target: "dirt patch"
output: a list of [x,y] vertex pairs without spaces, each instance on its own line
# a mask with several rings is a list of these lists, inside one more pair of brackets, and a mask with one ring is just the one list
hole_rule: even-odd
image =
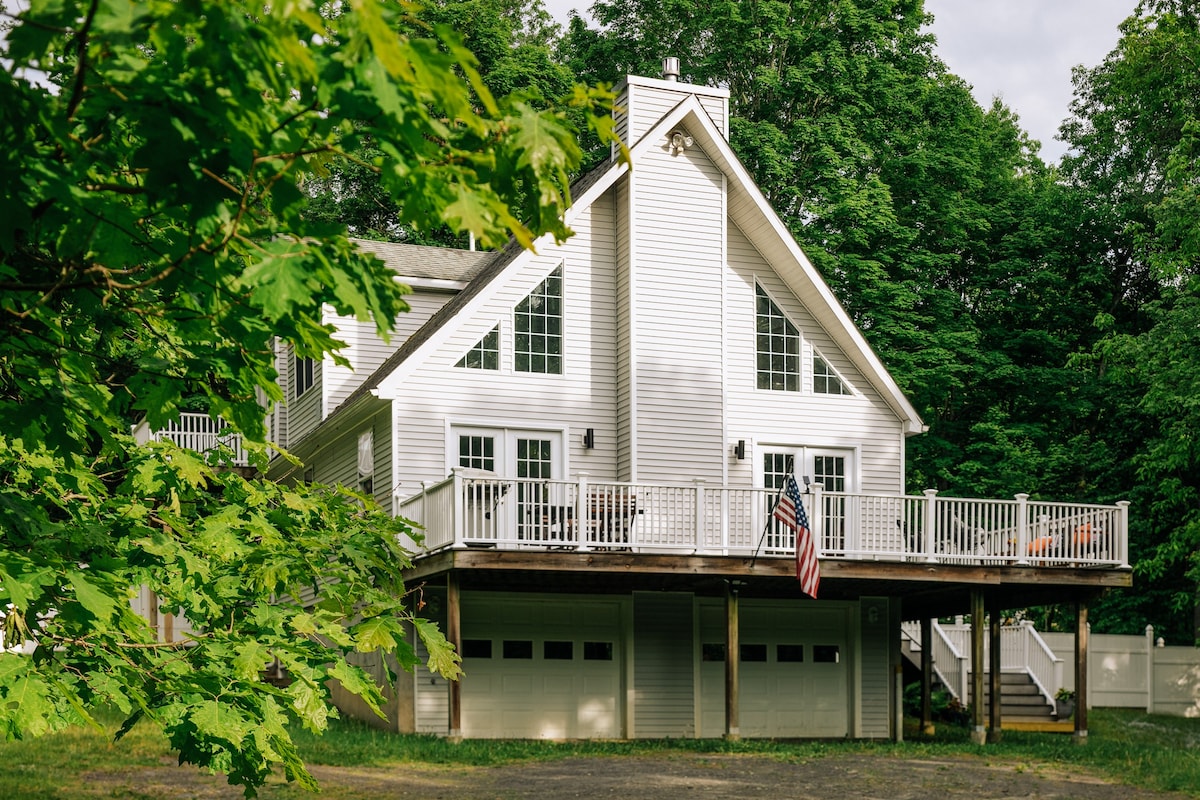
[[[515,800],[522,798],[633,798],[640,800],[717,800],[761,798],[805,800],[809,798],[869,798],[883,800],[923,800],[927,798],[1086,798],[1093,800],[1177,799],[1187,797],[1112,783],[1094,775],[1065,770],[1062,765],[1002,763],[982,759],[940,760],[901,759],[882,756],[829,756],[796,763],[763,756],[712,754],[672,754],[660,756],[580,758],[489,767],[473,767],[403,764],[380,768],[312,767],[312,771],[323,786],[321,797],[352,800]],[[87,776],[87,789],[99,796],[151,798],[166,800],[222,800],[242,797],[240,790],[190,767],[163,767],[115,775],[94,773]],[[261,798],[298,796],[295,788],[273,783],[261,791]]]

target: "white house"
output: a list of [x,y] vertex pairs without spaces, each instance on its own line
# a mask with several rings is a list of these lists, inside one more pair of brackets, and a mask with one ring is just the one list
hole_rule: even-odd
[[[357,485],[426,530],[407,580],[461,651],[465,677],[452,686],[421,669],[401,682],[389,707],[390,728],[469,737],[897,737],[901,620],[984,610],[1052,600],[1081,602],[1108,585],[1127,585],[1127,507],[1036,502],[1023,495],[994,501],[904,495],[905,440],[923,431],[922,420],[791,236],[729,146],[726,90],[632,76],[619,89],[619,129],[631,147],[631,165],[613,159],[577,181],[567,219],[575,237],[489,253],[363,242],[415,290],[395,340],[386,347],[368,326],[331,314],[354,370],[279,353],[288,402],[271,412],[271,434],[304,464],[275,463],[271,478]],[[771,520],[770,510],[788,473],[798,478],[821,560],[819,600],[802,595],[794,575],[792,530]]]

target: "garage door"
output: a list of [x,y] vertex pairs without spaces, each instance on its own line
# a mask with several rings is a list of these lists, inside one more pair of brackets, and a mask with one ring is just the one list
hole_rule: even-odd
[[478,738],[615,738],[621,734],[620,705],[620,606],[617,601],[580,599],[572,597],[521,597],[464,592],[462,600],[463,678],[461,686],[463,736]]
[[[815,606],[811,603],[768,603],[743,600],[740,604],[740,644],[739,719],[741,734],[748,737],[843,737],[850,733],[848,610],[845,606]],[[702,736],[720,736],[724,731],[725,620],[723,604],[707,604],[701,607],[701,643]]]

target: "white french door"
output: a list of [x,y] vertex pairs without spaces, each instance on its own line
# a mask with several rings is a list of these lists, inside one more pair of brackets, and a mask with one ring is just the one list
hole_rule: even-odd
[[[843,554],[847,548],[847,503],[843,493],[856,491],[854,451],[845,449],[763,445],[759,447],[761,454],[762,486],[772,491],[768,505],[772,508],[778,492],[789,474],[794,474],[802,492],[806,493],[810,485],[819,484],[825,492],[835,494],[823,495],[820,509],[806,509],[810,517],[817,516],[820,521],[820,553],[828,555]],[[795,548],[791,532],[782,526],[771,525],[767,545],[769,550],[787,551]]]
[[484,520],[492,520],[489,538],[496,538],[496,533],[523,539],[539,538],[539,533],[547,528],[546,518],[551,511],[563,505],[560,489],[549,482],[561,480],[564,473],[562,432],[461,426],[453,428],[451,434],[451,447],[458,460],[450,465],[493,472],[499,479],[517,479],[502,481],[495,491],[489,492],[492,508],[484,510]]

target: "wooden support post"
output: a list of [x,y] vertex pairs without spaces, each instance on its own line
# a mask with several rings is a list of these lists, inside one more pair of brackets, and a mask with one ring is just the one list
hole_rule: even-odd
[[[448,642],[454,647],[455,651],[461,654],[462,641],[460,623],[460,597],[458,576],[456,572],[450,570],[447,574],[447,612],[446,635]],[[462,741],[461,713],[461,679],[449,681],[448,716],[448,740],[455,743]]]
[[1088,648],[1088,606],[1086,598],[1079,598],[1076,605],[1075,690],[1075,726],[1073,736],[1075,743],[1085,744],[1087,740],[1088,689],[1087,672]]
[[933,667],[932,618],[923,618],[920,622],[921,652],[921,728],[922,734],[932,736],[935,732],[935,728],[932,718],[932,689]]
[[725,720],[726,724],[725,739],[732,741],[740,740],[739,703],[739,608],[737,588],[726,583],[726,623],[725,694]]
[[981,590],[971,590],[970,600],[971,610],[971,714],[972,721],[971,742],[981,745],[986,743],[986,734],[984,723],[983,703],[985,666],[984,661],[984,598]]
[[1001,648],[1001,611],[998,598],[994,594],[988,598],[989,632],[989,728],[987,738],[988,743],[1000,742],[1002,735],[1001,704],[1002,699]]

